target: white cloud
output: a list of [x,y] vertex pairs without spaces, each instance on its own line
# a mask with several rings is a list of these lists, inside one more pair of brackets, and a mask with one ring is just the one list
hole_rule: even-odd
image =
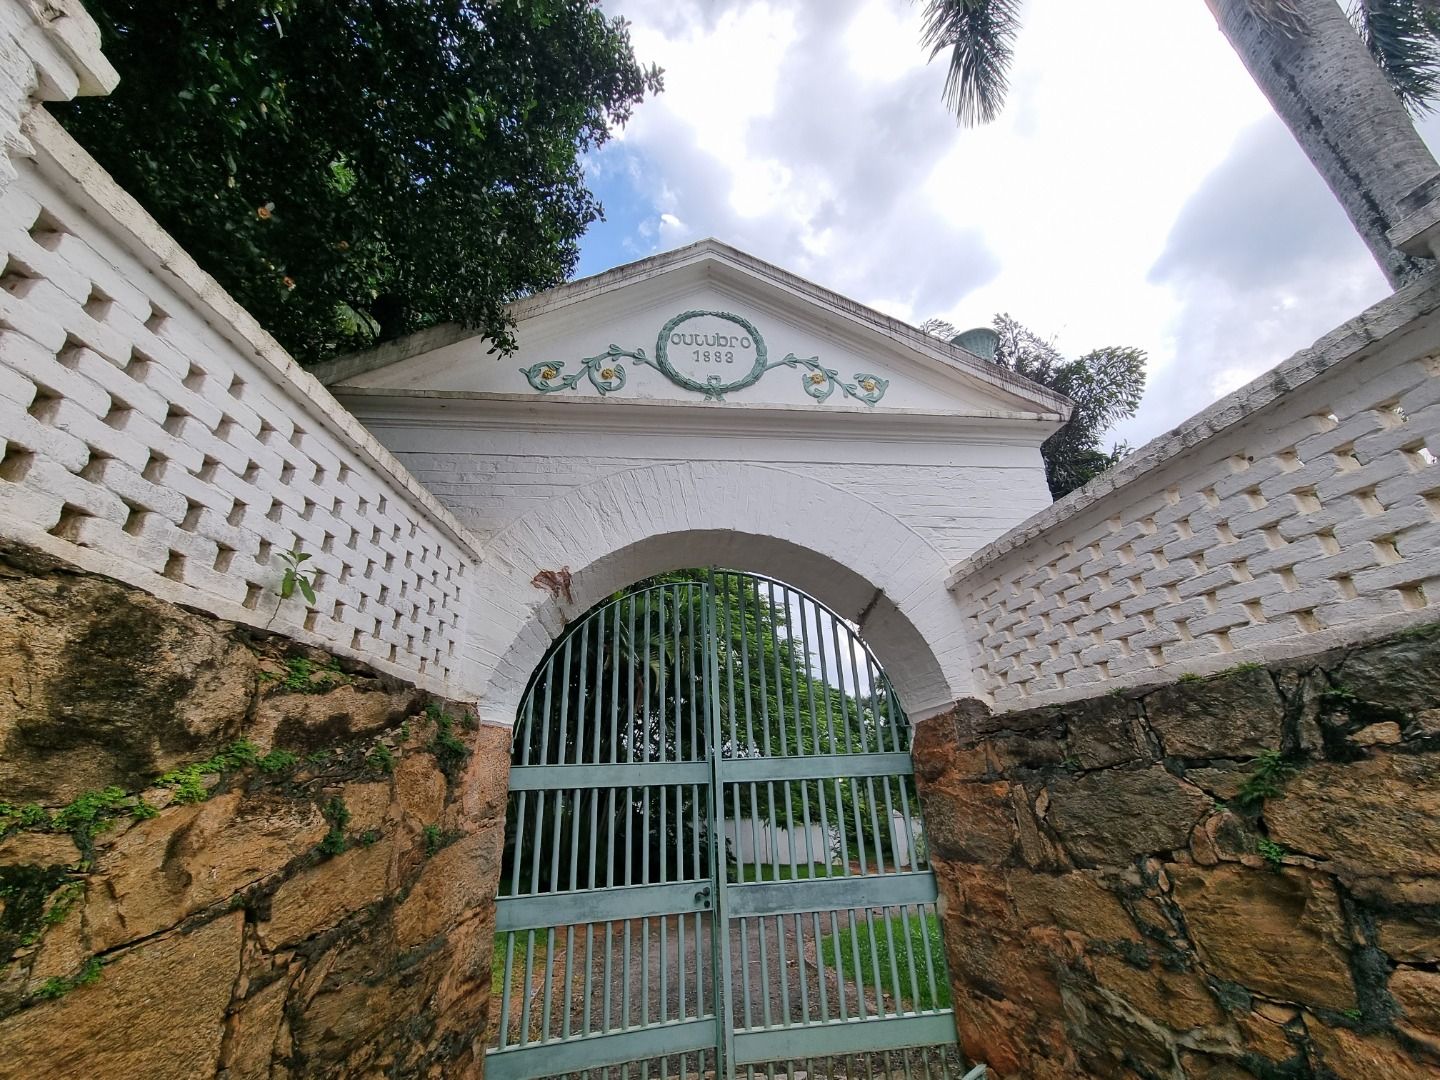
[[610,0],[607,10],[630,18],[637,55],[666,69],[666,92],[641,106],[617,146],[656,210],[638,255],[712,234],[912,322],[937,314],[968,327],[1006,310],[1074,355],[1104,344],[1136,344],[1151,353],[1152,393],[1121,435],[1135,442],[1149,438],[1318,336],[1383,293],[1383,281],[1331,198],[1278,122],[1200,2],[1028,0],[1007,109],[996,124],[978,131],[958,128],[942,106],[943,59],[927,67],[919,41],[920,5],[900,0],[734,0]]

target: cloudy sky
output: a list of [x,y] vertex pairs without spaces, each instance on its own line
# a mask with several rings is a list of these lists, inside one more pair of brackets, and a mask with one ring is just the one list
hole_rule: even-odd
[[[1105,344],[1136,345],[1150,356],[1149,388],[1139,414],[1115,433],[1137,446],[1263,371],[1384,295],[1385,282],[1337,204],[1246,74],[1200,0],[1027,1],[1008,105],[1000,121],[982,130],[958,128],[941,102],[944,61],[927,66],[919,42],[919,6],[904,0],[604,0],[604,10],[629,19],[637,56],[665,68],[666,91],[641,105],[624,133],[587,162],[588,176],[608,215],[585,239],[578,274],[587,274],[711,235],[910,322],[941,315],[963,329],[1007,311],[1073,356]],[[1440,122],[1420,126],[1432,147],[1440,141]]]

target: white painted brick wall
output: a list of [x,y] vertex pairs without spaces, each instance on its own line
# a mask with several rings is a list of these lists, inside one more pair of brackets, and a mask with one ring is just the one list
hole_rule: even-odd
[[1238,663],[1301,654],[1440,615],[1440,274],[1383,302],[1317,344],[1145,448],[1100,481],[1041,512],[958,565],[949,583],[967,609],[977,685],[1004,710],[1087,696],[1102,682],[1112,687],[1217,671]]
[[[1037,469],[1027,461],[1007,468],[990,464],[965,467],[871,462],[844,459],[864,456],[865,445],[853,441],[848,445],[835,444],[834,451],[843,460],[820,463],[785,461],[774,451],[762,458],[732,457],[703,459],[772,465],[800,473],[817,481],[852,490],[881,505],[928,541],[950,561],[966,556],[1048,501],[1036,481]],[[595,455],[584,437],[555,433],[551,454],[534,459],[509,455],[506,436],[488,431],[487,450],[470,453],[395,450],[400,461],[476,535],[488,543],[490,537],[534,507],[611,474],[692,456],[693,450],[677,439],[674,453],[668,453],[664,440],[649,440],[653,452],[628,456]],[[458,431],[443,441],[450,447],[466,438]],[[434,439],[434,432],[417,432],[417,439]]]
[[[16,160],[17,174],[0,201],[0,532],[168,599],[349,654],[442,693],[466,694],[456,648],[462,643],[478,547],[462,526],[165,236],[42,111],[25,121],[31,157]],[[286,551],[309,553],[317,602],[279,596]]]

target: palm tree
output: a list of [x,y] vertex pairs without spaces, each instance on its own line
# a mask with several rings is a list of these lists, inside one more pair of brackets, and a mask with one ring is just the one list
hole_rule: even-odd
[[[1418,272],[1426,265],[1398,249],[1389,235],[1407,214],[1420,208],[1409,198],[1440,172],[1435,160],[1416,132],[1406,111],[1423,114],[1440,91],[1440,13],[1434,0],[1353,0],[1349,18],[1335,0],[1205,0],[1231,45],[1340,202],[1394,288]],[[966,125],[991,122],[1002,107],[1008,88],[1007,75],[1020,22],[1021,0],[926,0],[923,40],[935,57],[948,51],[950,62],[944,93],[948,105]]]

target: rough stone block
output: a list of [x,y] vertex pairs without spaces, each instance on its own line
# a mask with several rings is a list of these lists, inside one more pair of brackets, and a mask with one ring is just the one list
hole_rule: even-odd
[[446,847],[428,860],[406,898],[394,913],[394,928],[397,947],[404,949],[412,948],[446,931],[468,913],[489,907],[498,883],[504,840],[503,825],[496,823]]
[[1347,656],[1333,675],[1345,689],[1362,700],[1381,703],[1390,708],[1413,710],[1431,709],[1440,704],[1440,628],[1432,628],[1358,649]]
[[368,736],[397,725],[417,709],[423,700],[423,694],[411,688],[384,689],[373,686],[342,686],[323,694],[292,693],[264,695],[259,703],[251,731],[256,742],[263,746],[278,745],[299,750],[322,749],[337,742]]
[[1150,750],[1139,723],[1139,705],[1130,698],[1105,695],[1058,707],[1054,710],[1062,716],[1067,730],[1065,745],[1068,757],[1073,757],[1085,769],[1103,768],[1151,758]]
[[1284,797],[1267,800],[1264,813],[1272,838],[1290,849],[1325,858],[1351,877],[1404,874],[1440,875],[1440,754],[1406,755],[1381,752],[1372,758],[1347,764],[1321,763],[1304,769],[1284,783]]
[[206,756],[239,735],[250,708],[258,669],[253,654],[227,636],[228,628],[102,578],[46,573],[46,564],[11,547],[0,557],[0,677],[6,692],[0,695],[0,792],[10,802],[66,803],[84,791],[114,785],[136,789],[171,766]]
[[1321,876],[1289,868],[1279,871],[1228,866],[1205,868],[1168,867],[1174,898],[1180,907],[1204,968],[1213,975],[1249,988],[1274,999],[1343,1011],[1355,1007],[1356,999],[1349,966],[1347,934],[1334,889]]
[[367,846],[354,847],[303,871],[282,883],[271,898],[269,906],[270,920],[260,926],[260,934],[272,949],[294,944],[338,924],[351,913],[383,899],[392,885],[391,872],[396,853],[394,840],[382,840]]
[[96,949],[105,949],[166,929],[187,917],[281,871],[293,859],[314,849],[329,828],[313,803],[268,796],[249,799],[236,790],[193,805],[171,807],[153,819],[136,824],[103,849],[96,866],[104,884],[101,899],[87,905],[87,922]]
[[[1082,867],[1129,865],[1137,856],[1172,851],[1187,847],[1191,830],[1213,805],[1202,790],[1171,775],[1158,765],[1143,769],[1116,769],[1050,782],[1050,803],[1047,819],[1065,847]],[[931,817],[927,814],[927,827],[933,828]]]
[[926,837],[932,851],[938,858],[1000,866],[1010,861],[1020,840],[1011,801],[1011,784],[1005,783],[952,782],[948,779],[923,786],[922,791]]
[[1400,968],[1393,973],[1388,984],[1389,991],[1403,1012],[1407,1026],[1417,1028],[1431,1035],[1440,1035],[1440,973],[1413,968]]
[[1387,1080],[1434,1080],[1440,1068],[1440,1057],[1430,1056],[1428,1061],[1419,1059],[1402,1047],[1393,1036],[1385,1034],[1363,1034],[1340,1027],[1329,1027],[1314,1017],[1307,1014],[1305,1024],[1306,1030],[1317,1049],[1320,1063],[1335,1077],[1383,1077]]
[[243,914],[227,914],[190,933],[174,932],[134,948],[104,966],[98,982],[74,989],[58,1000],[42,1003],[0,1020],[0,1062],[25,1063],[23,1073],[30,1080],[71,1080],[75,1077],[143,1077],[147,1080],[191,1080],[216,1073],[225,1015],[239,970]]
[[1379,944],[1382,950],[1395,960],[1408,963],[1440,963],[1440,915],[1415,914],[1388,916],[1377,919],[1377,929]]
[[1185,758],[1248,757],[1279,748],[1284,716],[1284,704],[1269,672],[1261,668],[1197,681],[1177,682],[1146,695],[1144,702],[1146,719],[1161,738],[1166,754]]
[[1021,926],[1037,928],[1054,927],[1098,941],[1114,942],[1139,940],[1139,933],[1118,896],[1107,888],[1098,874],[1083,871],[1055,874],[1042,874],[1019,869],[1006,872],[1006,883]]
[[1115,956],[1099,955],[1092,961],[1097,985],[1120,997],[1142,1014],[1171,1029],[1184,1031],[1219,1024],[1224,1017],[1209,988],[1201,977],[1192,971],[1174,971],[1159,967],[1138,967]]

